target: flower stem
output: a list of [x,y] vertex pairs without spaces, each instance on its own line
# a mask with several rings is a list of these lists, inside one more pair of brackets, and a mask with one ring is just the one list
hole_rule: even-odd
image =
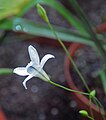
[[94,117],[92,109],[92,102],[91,97],[89,97],[90,103],[90,112],[93,119]]
[[87,117],[91,120],[93,120],[95,119],[89,116]]
[[36,71],[44,77],[47,81],[45,81],[53,85],[63,89],[70,92],[73,92],[85,95],[89,96],[91,94],[83,92],[75,90],[73,90],[71,89],[56,83],[51,80],[46,78],[43,74],[36,69]]
[[89,96],[89,93],[81,92],[82,91],[73,90],[64,86],[61,85],[54,82],[50,80],[48,82],[53,85],[63,89],[68,91],[77,93]]
[[90,90],[84,78],[77,67],[70,55],[70,54],[67,49],[63,43],[60,39],[52,26],[49,21],[47,23],[50,28],[58,41],[64,50],[66,54],[71,62],[75,69],[82,81],[86,88],[89,93],[90,91]]
[[101,109],[99,110],[102,112],[100,112],[102,116],[103,120],[105,120],[105,114],[106,116],[105,111],[103,105],[101,104],[99,100],[95,97],[94,96],[94,100],[96,100],[99,105]]

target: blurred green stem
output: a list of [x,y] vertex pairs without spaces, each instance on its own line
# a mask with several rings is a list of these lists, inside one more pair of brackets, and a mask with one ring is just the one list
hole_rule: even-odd
[[76,65],[70,55],[67,49],[63,43],[57,35],[55,31],[50,23],[50,21],[47,23],[50,28],[54,34],[56,38],[64,50],[69,59],[77,72],[80,77],[88,92],[90,92],[90,90],[84,78],[78,69]]
[[92,109],[92,102],[91,97],[89,97],[90,105],[90,110],[91,116],[94,120],[94,117]]
[[13,69],[9,68],[0,68],[0,75],[5,75],[12,74],[13,73]]
[[81,94],[89,96],[89,93],[87,93],[75,90],[70,89],[61,85],[54,82],[50,80],[48,82],[53,85],[61,88],[67,91],[68,91]]
[[97,49],[101,55],[104,62],[106,62],[106,53],[102,45],[102,44],[98,39],[96,35],[92,29],[92,27],[89,21],[88,20],[87,16],[86,15],[76,0],[69,0],[71,4],[75,10],[76,12],[79,16],[81,20],[84,25],[85,29],[86,29],[93,40],[97,48]]

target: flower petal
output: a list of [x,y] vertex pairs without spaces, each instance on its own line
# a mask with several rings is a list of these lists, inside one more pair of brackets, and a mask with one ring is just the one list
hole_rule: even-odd
[[45,55],[42,59],[40,65],[42,69],[44,65],[46,63],[48,59],[53,58],[54,58],[56,57],[50,54]]
[[13,73],[17,73],[16,74],[21,76],[25,76],[29,75],[25,67],[18,67],[14,69]]
[[27,89],[26,82],[32,78],[34,76],[30,75],[23,81],[23,87],[24,85],[25,89]]
[[39,57],[38,53],[34,47],[30,45],[28,48],[28,50],[31,61],[38,65],[39,65],[40,60]]
[[36,74],[35,77],[37,77],[45,81],[49,81],[50,79],[46,72],[42,69],[40,73]]

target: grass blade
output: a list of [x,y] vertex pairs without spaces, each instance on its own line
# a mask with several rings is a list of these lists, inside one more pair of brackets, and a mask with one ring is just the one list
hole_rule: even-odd
[[[1,29],[10,30],[12,29],[17,32],[24,32],[28,34],[39,36],[51,38],[54,38],[54,35],[53,34],[47,26],[42,25],[38,23],[36,23],[36,24],[31,21],[21,18],[20,18],[14,17],[16,18],[12,18],[7,20],[0,21],[0,27]],[[92,40],[91,38],[87,37],[81,35],[76,32],[70,31],[67,29],[59,27],[54,27],[58,35],[63,41],[74,42],[84,43],[88,45],[93,46],[95,45]],[[16,26],[19,25],[21,26],[21,29],[20,30],[16,30]],[[104,36],[97,36],[101,39],[102,39],[104,38],[100,38]],[[103,44],[105,44],[104,41]]]
[[101,55],[103,60],[106,61],[106,54],[101,42],[98,40],[96,35],[92,29],[91,23],[88,21],[87,17],[84,12],[79,5],[76,0],[69,0],[76,12],[78,14],[84,25],[86,30],[87,30],[89,34],[93,40],[97,48]]
[[100,75],[102,82],[102,83],[104,90],[106,96],[106,72],[103,70],[101,70],[99,75]]

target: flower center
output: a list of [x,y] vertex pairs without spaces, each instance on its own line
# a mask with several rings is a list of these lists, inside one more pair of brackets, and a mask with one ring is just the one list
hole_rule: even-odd
[[36,66],[36,68],[32,66],[30,66],[27,68],[27,72],[30,74],[34,74],[38,73],[39,70],[40,72],[40,66]]
[[27,68],[27,72],[30,74],[32,74],[36,72],[36,69],[32,66],[31,66]]

